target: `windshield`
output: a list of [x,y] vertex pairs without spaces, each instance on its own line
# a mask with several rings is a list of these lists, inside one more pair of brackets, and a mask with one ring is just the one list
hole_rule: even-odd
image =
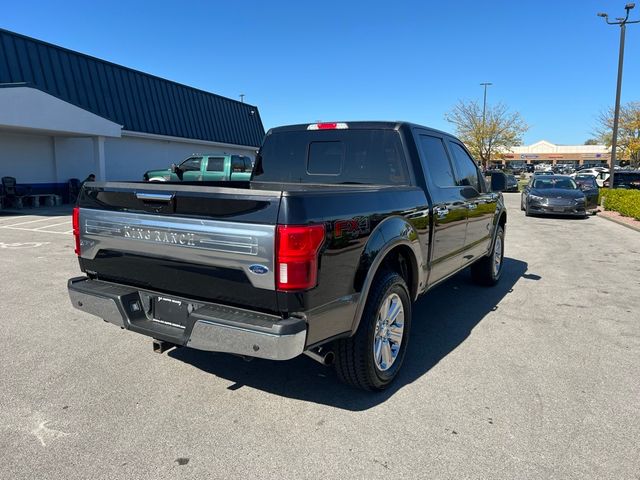
[[542,178],[534,180],[533,189],[565,189],[574,190],[578,188],[575,182],[570,178]]
[[342,184],[360,184],[405,185],[409,183],[409,175],[399,134],[396,130],[373,129],[369,130],[284,131],[272,133],[266,137],[263,145],[256,159],[253,180],[268,182]]

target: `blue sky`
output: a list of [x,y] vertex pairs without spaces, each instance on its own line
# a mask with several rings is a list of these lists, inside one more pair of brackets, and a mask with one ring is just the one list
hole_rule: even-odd
[[[235,99],[243,92],[248,103],[258,105],[265,127],[322,120],[402,119],[450,131],[454,128],[442,118],[460,98],[482,100],[481,82],[489,80],[488,103],[501,101],[520,112],[531,127],[525,138],[526,144],[542,139],[564,144],[581,143],[591,136],[598,112],[614,103],[619,27],[607,26],[595,13],[606,10],[613,18],[624,13],[625,0],[401,1],[247,1],[119,2],[57,2],[24,0],[3,5],[1,27]],[[640,100],[640,23],[627,28],[623,101]],[[631,17],[640,19],[640,1]]]

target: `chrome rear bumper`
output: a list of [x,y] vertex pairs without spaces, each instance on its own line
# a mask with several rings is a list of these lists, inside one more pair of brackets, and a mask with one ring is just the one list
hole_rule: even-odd
[[98,317],[117,326],[178,345],[203,350],[230,353],[274,360],[287,360],[302,354],[305,348],[307,329],[306,321],[301,318],[283,318],[256,312],[181,298],[175,299],[188,305],[189,315],[184,323],[160,321],[153,318],[151,304],[158,295],[167,296],[158,293],[81,277],[68,280],[69,295],[73,306],[77,309]]

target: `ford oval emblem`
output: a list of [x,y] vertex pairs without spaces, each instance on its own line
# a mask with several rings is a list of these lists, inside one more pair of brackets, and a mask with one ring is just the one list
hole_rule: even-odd
[[263,275],[268,273],[270,269],[266,266],[258,264],[253,264],[248,267],[251,272],[258,275]]

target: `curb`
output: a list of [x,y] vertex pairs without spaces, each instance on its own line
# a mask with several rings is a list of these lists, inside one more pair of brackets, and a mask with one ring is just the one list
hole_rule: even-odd
[[640,232],[640,227],[632,226],[627,223],[620,221],[613,217],[603,216],[598,215],[598,218],[601,218],[615,223],[633,230],[637,232]]

